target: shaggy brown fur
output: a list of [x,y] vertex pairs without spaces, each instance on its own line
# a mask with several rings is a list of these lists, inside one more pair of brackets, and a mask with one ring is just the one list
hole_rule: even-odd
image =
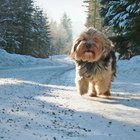
[[82,95],[88,93],[91,95],[89,96],[95,96],[103,94],[103,95],[110,96],[111,94],[110,92],[111,82],[116,72],[116,59],[115,54],[113,50],[113,46],[111,41],[102,33],[98,31],[94,28],[90,28],[86,31],[81,33],[77,40],[75,42],[71,50],[71,57],[75,60],[76,64],[76,80],[75,78],[77,88],[79,93]]

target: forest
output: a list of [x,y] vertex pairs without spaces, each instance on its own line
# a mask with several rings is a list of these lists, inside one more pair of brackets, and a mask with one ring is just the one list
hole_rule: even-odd
[[[73,38],[72,21],[66,13],[63,14],[59,24],[55,21],[48,19],[47,13],[44,13],[42,9],[34,5],[34,0],[26,0],[22,1],[16,0],[1,0],[0,3],[0,47],[10,53],[14,53],[35,56],[33,57],[46,58],[51,55],[58,54],[68,54],[72,44]],[[120,54],[120,59],[128,59],[136,55],[140,55],[140,38],[139,40],[140,32],[140,1],[138,0],[132,1],[134,0],[83,0],[83,4],[86,8],[87,17],[85,25],[87,27],[94,27],[108,35],[113,42],[115,46],[115,50]]]
[[0,48],[2,48],[6,50],[6,51],[10,53],[14,53],[26,55],[30,55],[36,57],[43,58],[47,58],[49,55],[56,54],[66,53],[68,50],[63,47],[66,46],[70,46],[72,41],[71,21],[65,12],[62,16],[62,17],[60,25],[59,25],[54,21],[49,21],[47,15],[47,13],[44,13],[43,10],[36,6],[34,4],[33,0],[26,0],[22,1],[16,0],[1,0],[0,3]]

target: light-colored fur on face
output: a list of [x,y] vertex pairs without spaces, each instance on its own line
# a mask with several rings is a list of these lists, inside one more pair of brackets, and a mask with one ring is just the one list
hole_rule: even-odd
[[76,64],[76,80],[75,78],[77,88],[79,93],[82,95],[88,93],[92,96],[96,96],[102,94],[108,96],[112,95],[110,93],[111,82],[115,74],[116,70],[116,60],[115,53],[114,53],[111,41],[102,33],[98,31],[94,28],[89,28],[88,30],[80,34],[78,38],[75,42],[71,50],[71,57],[75,60]]

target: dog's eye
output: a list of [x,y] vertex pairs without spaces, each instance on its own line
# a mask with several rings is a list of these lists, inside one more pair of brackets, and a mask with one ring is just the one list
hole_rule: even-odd
[[83,38],[85,39],[83,39],[81,40],[86,42],[87,40],[88,39]]

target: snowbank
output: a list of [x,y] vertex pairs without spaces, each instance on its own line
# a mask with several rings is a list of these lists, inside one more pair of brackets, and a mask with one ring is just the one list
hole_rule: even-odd
[[117,63],[117,72],[119,75],[120,76],[124,75],[122,76],[124,77],[129,77],[129,79],[134,80],[140,80],[140,56],[135,56],[129,60],[119,60]]
[[61,60],[63,59],[61,58],[62,56],[64,61],[65,59],[65,62],[68,62],[68,58],[70,60],[66,55],[61,56],[61,57],[59,56],[60,57],[56,56],[53,56],[49,58],[45,59],[39,58],[35,58],[31,56],[24,55],[14,54],[7,53],[5,50],[1,49],[0,50],[0,67],[5,67],[20,66],[35,65],[43,65],[47,66],[58,65],[60,64],[59,58]]
[[15,66],[19,65],[36,64],[43,63],[47,61],[48,63],[48,60],[39,59],[29,56],[24,55],[12,54],[6,52],[5,50],[1,49],[0,50],[0,66]]
[[[6,50],[0,49],[0,68],[4,67],[21,66],[37,65],[41,65],[50,66],[64,64],[69,63],[73,63],[73,61],[66,55],[61,55],[51,56],[51,57],[46,59],[36,58],[30,56],[14,54],[10,54],[5,51]],[[118,60],[117,65],[117,72],[120,78],[121,76],[125,77],[129,76],[130,78],[134,80],[136,79],[140,80],[140,56],[136,56],[128,60]]]

